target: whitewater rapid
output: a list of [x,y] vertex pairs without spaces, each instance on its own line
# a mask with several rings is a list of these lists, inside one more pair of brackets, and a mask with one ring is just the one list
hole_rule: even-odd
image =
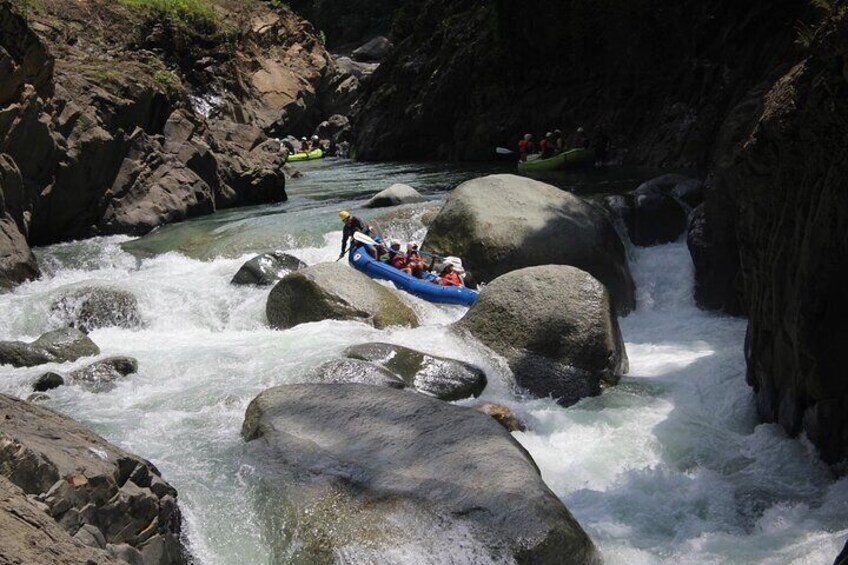
[[[477,364],[487,371],[490,383],[481,399],[509,405],[528,425],[529,431],[513,434],[534,456],[549,487],[560,497],[597,544],[606,563],[832,563],[848,536],[848,479],[835,480],[804,439],[789,439],[777,426],[758,423],[751,390],[745,383],[743,350],[745,320],[699,311],[692,301],[692,265],[684,242],[630,251],[638,295],[638,310],[620,321],[632,370],[620,385],[566,409],[549,400],[524,398],[505,384],[506,365],[475,346],[450,336],[445,327],[463,315],[463,307],[436,306],[405,295],[422,320],[422,328],[377,330],[361,323],[329,321],[306,324],[284,331],[272,331],[266,326],[264,310],[268,289],[232,286],[229,282],[238,267],[264,247],[281,247],[311,264],[337,259],[340,234],[334,215],[339,205],[355,206],[360,194],[351,192],[321,202],[322,192],[311,186],[291,189],[291,203],[200,220],[163,233],[155,253],[128,253],[129,237],[99,238],[36,250],[45,276],[0,297],[0,339],[32,340],[56,326],[49,304],[65,291],[82,285],[103,284],[132,292],[138,298],[144,329],[105,328],[90,333],[104,355],[130,355],[138,360],[140,369],[109,392],[95,394],[70,385],[51,390],[46,404],[88,425],[114,443],[155,463],[179,492],[187,542],[199,562],[206,564],[270,564],[269,542],[255,506],[259,485],[239,434],[246,406],[262,389],[301,380],[308,369],[339,354],[348,345],[370,341],[388,341]],[[26,399],[36,378],[46,370],[65,372],[92,361],[85,358],[75,363],[23,369],[0,366],[0,392]],[[424,231],[413,230],[405,236],[420,238]],[[167,238],[180,233],[178,246]],[[432,199],[444,198],[434,189]]]

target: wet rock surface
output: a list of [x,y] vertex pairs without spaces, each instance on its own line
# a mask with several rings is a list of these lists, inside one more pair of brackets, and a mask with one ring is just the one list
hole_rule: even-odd
[[[179,564],[186,562],[179,539],[181,516],[176,502],[177,492],[161,476],[153,465],[110,444],[80,424],[49,409],[0,395],[0,418],[4,422],[0,432],[0,475],[28,495],[32,495],[41,517],[54,520],[54,524],[75,540],[68,554],[63,552],[66,542],[57,543],[55,562],[72,562],[78,548],[87,545],[108,550],[125,544],[132,547],[138,563],[153,565]],[[111,563],[103,554],[95,562]]]
[[376,194],[363,205],[365,208],[377,208],[419,203],[427,201],[419,192],[409,185],[401,184],[393,184],[392,186]]
[[484,370],[467,363],[432,355],[401,346],[385,343],[367,343],[349,347],[342,353],[347,357],[377,364],[398,377],[410,387],[441,400],[451,401],[480,396],[487,383],[487,379]]
[[408,555],[427,555],[438,563],[456,560],[459,546],[470,554],[490,559],[514,559],[519,562],[559,562],[565,554],[574,562],[595,563],[595,547],[568,511],[545,485],[528,453],[493,419],[474,410],[396,389],[362,385],[283,385],[263,392],[249,405],[241,433],[250,442],[260,473],[273,499],[268,508],[267,527],[283,523],[301,543],[295,548],[274,547],[276,559],[330,561],[352,557],[369,562],[389,562],[398,550]]
[[269,252],[261,254],[246,262],[233,277],[231,283],[237,285],[245,285],[268,286],[275,284],[287,274],[305,267],[305,263],[289,254],[278,252]]
[[337,359],[328,361],[308,371],[304,378],[304,382],[317,384],[330,383],[351,383],[391,387],[396,388],[405,388],[406,384],[403,380],[393,373],[372,363],[356,359]]
[[623,245],[610,220],[600,211],[577,197],[541,182],[512,175],[493,175],[468,181],[451,192],[445,205],[431,225],[424,243],[425,248],[437,254],[462,257],[466,268],[481,282],[488,282],[507,272],[536,265],[558,264],[574,266],[591,274],[608,288],[616,313],[628,312],[635,306],[634,287]]
[[467,332],[507,360],[518,386],[539,397],[551,396],[564,405],[570,405],[585,397],[600,394],[602,384],[609,385],[617,383],[621,374],[628,370],[627,357],[617,320],[612,310],[608,293],[600,283],[588,274],[573,267],[549,265],[518,270],[499,277],[483,288],[478,299],[462,319],[453,325],[456,330]]
[[138,371],[138,363],[136,359],[130,357],[116,356],[103,359],[70,373],[67,380],[71,384],[76,384],[92,392],[106,392],[113,389],[117,380]]
[[418,319],[414,312],[407,306],[389,289],[375,282],[362,273],[339,263],[321,263],[288,275],[278,282],[269,295],[266,307],[266,314],[271,328],[284,329],[303,323],[329,319],[362,321],[379,329],[391,326],[418,326]]
[[518,431],[525,431],[527,426],[517,417],[513,411],[504,405],[493,403],[486,403],[475,407],[474,409],[491,417],[501,425],[509,432]]
[[46,333],[30,344],[18,341],[6,341],[0,342],[0,365],[7,364],[17,367],[29,367],[51,362],[57,362],[74,361],[82,357],[97,355],[100,351],[99,347],[82,332],[74,328],[66,328]]

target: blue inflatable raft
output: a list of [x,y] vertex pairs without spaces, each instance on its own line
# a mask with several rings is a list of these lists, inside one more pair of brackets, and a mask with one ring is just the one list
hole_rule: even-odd
[[448,286],[440,286],[435,281],[435,275],[430,275],[425,279],[418,279],[389,265],[372,258],[363,247],[349,250],[348,260],[352,266],[373,279],[389,280],[398,288],[430,302],[470,306],[476,301],[478,292],[464,287]]

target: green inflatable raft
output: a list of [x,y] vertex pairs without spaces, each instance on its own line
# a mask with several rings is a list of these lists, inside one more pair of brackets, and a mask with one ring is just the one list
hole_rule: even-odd
[[289,155],[287,161],[290,162],[297,162],[310,160],[314,160],[323,158],[323,150],[320,148],[316,148],[307,153],[305,152],[300,152]]
[[546,159],[539,158],[538,155],[531,155],[527,161],[518,161],[518,170],[524,172],[541,171],[547,171],[571,168],[575,168],[594,165],[595,159],[595,153],[594,149],[588,148],[575,148],[553,156]]

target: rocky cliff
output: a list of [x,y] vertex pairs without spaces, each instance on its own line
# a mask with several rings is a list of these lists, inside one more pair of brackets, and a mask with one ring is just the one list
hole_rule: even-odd
[[707,200],[689,234],[702,302],[709,306],[745,311],[750,318],[745,347],[749,382],[755,390],[759,412],[765,420],[780,423],[792,436],[804,432],[828,463],[838,463],[848,458],[848,385],[842,375],[840,351],[848,336],[848,304],[844,290],[848,267],[848,197],[844,188],[848,172],[848,42],[848,11],[834,3],[824,10],[820,22],[801,30],[799,41],[806,49],[806,57],[771,84],[742,102],[723,126],[718,160],[709,184]]
[[359,82],[338,69],[309,24],[286,7],[262,3],[215,0],[171,4],[137,0],[46,0],[0,2],[0,195],[0,286],[9,286],[38,275],[28,247],[101,234],[142,234],[163,223],[177,221],[228,207],[286,200],[282,146],[268,135],[310,133],[320,121],[337,112],[346,113]]
[[795,23],[806,8],[802,0],[739,2],[723,0],[706,4],[690,0],[670,4],[656,0],[635,3],[616,0],[560,2],[519,2],[511,0],[462,2],[430,0],[401,8],[391,34],[397,48],[376,72],[364,95],[356,126],[356,151],[360,159],[488,159],[496,145],[512,146],[527,131],[537,134],[556,128],[571,132],[580,125],[612,139],[621,159],[642,164],[704,168],[709,161],[718,128],[728,111],[771,71],[792,58]]

